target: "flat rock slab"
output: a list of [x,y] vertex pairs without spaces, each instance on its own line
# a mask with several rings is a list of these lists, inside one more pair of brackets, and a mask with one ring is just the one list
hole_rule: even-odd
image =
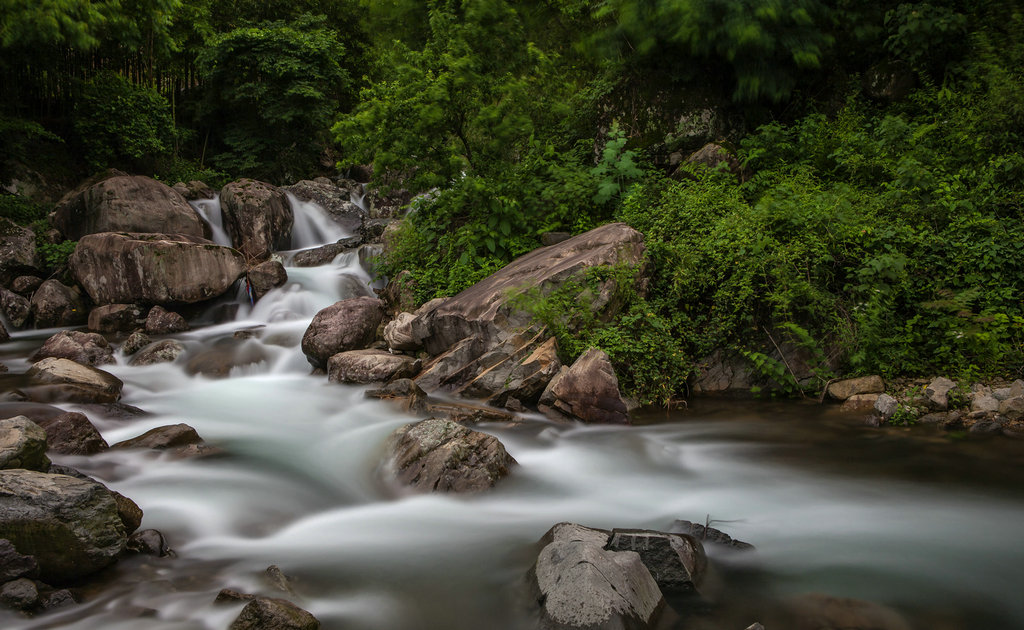
[[516,463],[497,439],[492,436],[466,428],[449,420],[431,418],[421,422],[404,426],[393,432],[387,443],[388,465],[394,477],[401,483],[419,492],[478,492],[489,488],[509,474],[511,467]]
[[828,385],[828,395],[837,400],[844,401],[856,395],[871,394],[879,394],[885,391],[884,382],[880,376],[874,375],[863,377],[839,380]]
[[126,547],[126,533],[111,492],[101,484],[91,480],[24,470],[0,470],[0,537],[9,540],[20,554],[34,557],[39,566],[40,579],[51,584],[58,584],[86,576],[112,564]]

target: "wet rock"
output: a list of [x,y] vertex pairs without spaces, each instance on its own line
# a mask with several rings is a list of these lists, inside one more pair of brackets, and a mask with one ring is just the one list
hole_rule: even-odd
[[33,557],[19,553],[12,543],[6,539],[0,539],[0,583],[4,583],[18,578],[35,576],[38,572],[38,565]]
[[67,194],[55,207],[53,215],[54,225],[70,240],[79,240],[86,235],[105,232],[159,232],[183,234],[198,237],[203,237],[203,222],[184,197],[165,184],[147,177],[120,174],[98,181],[89,181]]
[[685,534],[667,533],[645,530],[626,530],[614,529],[611,534],[605,549],[618,552],[629,551],[638,553],[642,562],[664,594],[687,594],[696,592],[703,578],[707,565],[707,561],[703,546],[695,537]]
[[63,608],[77,603],[73,594],[67,589],[59,589],[48,594],[42,604],[43,610],[53,610]]
[[186,351],[186,347],[181,343],[172,339],[166,339],[147,346],[142,350],[135,354],[129,364],[133,366],[143,366],[173,362]]
[[556,342],[554,337],[544,338],[548,332],[542,331],[527,342],[514,350],[505,358],[486,369],[458,391],[459,395],[468,398],[486,398],[490,404],[503,408],[509,400],[514,398],[520,403],[535,404],[550,381],[559,373],[562,366],[557,356]]
[[292,261],[292,265],[298,267],[312,267],[325,265],[331,262],[339,255],[354,246],[349,246],[348,242],[344,243],[332,243],[300,252],[295,255]]
[[38,258],[35,235],[33,230],[18,225],[6,218],[0,217],[0,280],[5,285],[16,277],[29,273],[37,273],[43,268],[42,261]]
[[367,297],[357,297],[338,302],[318,312],[314,317],[302,338],[302,350],[313,367],[325,369],[329,358],[340,352],[366,348],[376,337],[377,330],[384,316],[384,303],[379,299]]
[[460,424],[501,423],[511,424],[517,422],[518,418],[513,414],[488,405],[478,405],[470,403],[454,401],[445,401],[441,402],[427,402],[426,411],[433,416],[443,418]]
[[328,378],[330,382],[367,384],[388,381],[395,378],[408,378],[418,373],[422,363],[417,359],[404,355],[392,354],[384,350],[370,350],[354,350],[335,354],[328,360]]
[[465,380],[467,368],[482,354],[484,345],[482,341],[475,337],[469,337],[457,343],[450,349],[431,360],[415,379],[418,385],[428,392],[433,392],[443,389],[449,389],[459,382]]
[[93,366],[114,363],[113,351],[106,339],[97,333],[85,333],[77,331],[61,331],[49,338],[43,345],[30,359],[35,362],[50,357],[68,359],[84,365],[89,365]]
[[413,351],[419,349],[419,344],[414,335],[412,328],[412,322],[415,321],[415,315],[407,312],[401,312],[391,321],[385,326],[384,333],[384,339],[390,349],[394,351]]
[[150,430],[139,436],[115,444],[110,448],[119,449],[137,448],[146,449],[167,449],[202,443],[202,439],[193,427],[183,423],[159,427]]
[[232,603],[246,601],[250,601],[256,599],[255,595],[243,593],[230,588],[223,588],[218,593],[214,601],[216,603]]
[[88,319],[88,329],[103,333],[128,332],[138,327],[143,311],[139,306],[132,304],[110,304],[94,308],[90,311]]
[[25,469],[39,471],[49,470],[50,462],[46,455],[47,445],[47,436],[45,430],[25,416],[16,416],[11,418],[0,419],[0,469]]
[[406,378],[395,380],[379,388],[366,390],[364,394],[367,398],[371,398],[396,401],[402,410],[416,414],[423,413],[426,409],[427,394],[411,379]]
[[263,262],[251,268],[247,273],[247,278],[256,300],[261,298],[274,288],[282,286],[287,282],[288,277],[284,267],[280,261],[271,259]]
[[837,400],[845,401],[853,396],[863,394],[879,394],[885,391],[884,383],[880,376],[874,375],[856,378],[839,380],[829,384],[827,391],[829,396]]
[[618,552],[604,549],[607,533],[562,524],[557,531],[549,531],[542,539],[543,547],[527,578],[533,598],[540,610],[540,628],[552,630],[614,628],[655,628],[665,606],[665,600],[654,579],[635,551]]
[[0,308],[10,324],[15,328],[21,328],[28,319],[31,313],[31,305],[30,300],[7,289],[0,288]]
[[[515,260],[501,270],[451,298],[420,309],[413,327],[419,339],[430,355],[439,355],[467,337],[479,337],[486,348],[494,347],[517,330],[532,324],[532,316],[519,308],[515,301],[531,291],[543,296],[598,265],[641,265],[644,248],[642,235],[625,224],[613,222],[553,246],[539,248]],[[593,294],[590,308],[601,317],[609,317],[622,306],[612,300],[614,280],[610,280]],[[637,282],[642,286],[641,276],[638,272]]]
[[39,602],[39,592],[35,583],[31,580],[24,578],[20,578],[3,584],[0,588],[0,603],[10,608],[21,610],[28,610],[36,606]]
[[807,594],[791,599],[788,603],[788,608],[791,618],[787,627],[793,630],[820,630],[826,628],[849,630],[910,630],[911,626],[900,614],[889,608],[867,601],[837,597],[821,594]]
[[734,539],[729,535],[715,528],[685,520],[675,520],[669,530],[670,533],[680,533],[692,536],[704,544],[708,543],[722,547],[730,548],[739,551],[753,550],[754,546],[748,543]]
[[129,335],[129,336],[122,345],[121,348],[122,353],[126,355],[133,355],[143,348],[151,344],[152,342],[151,338],[143,332],[137,331]]
[[956,383],[944,377],[938,377],[931,382],[926,388],[924,392],[924,402],[931,410],[940,411],[948,409],[949,403],[948,396],[950,391],[956,387]]
[[214,347],[190,358],[186,364],[186,372],[191,375],[199,374],[211,378],[227,378],[233,369],[258,364],[267,360],[267,353],[260,344],[242,339],[231,338],[218,340]]
[[80,240],[69,261],[72,273],[94,302],[99,305],[134,303],[162,304],[195,303],[223,295],[245,271],[245,260],[241,253],[231,248],[219,246],[202,238],[171,234],[144,234],[104,233],[86,236]]
[[292,579],[288,576],[276,565],[270,565],[264,572],[267,582],[275,589],[293,595],[295,594],[291,585]]
[[607,355],[599,349],[591,348],[575,361],[571,367],[552,380],[549,387],[541,398],[541,402],[561,412],[587,423],[628,423],[627,407],[621,396],[615,374]]
[[476,492],[488,489],[507,475],[515,461],[496,438],[464,427],[448,420],[432,418],[399,428],[389,437],[386,447],[390,472],[400,483],[420,492]]
[[170,549],[163,534],[157,530],[153,529],[147,529],[135,533],[128,539],[127,549],[134,553],[158,557],[164,557],[173,556],[174,552]]
[[366,213],[360,206],[353,201],[353,193],[359,189],[353,182],[341,182],[348,183],[348,187],[341,187],[327,180],[302,180],[296,184],[283,188],[296,196],[299,200],[315,203],[323,208],[332,218],[337,223],[349,233],[356,233],[360,230]]
[[62,401],[66,402],[99,403],[115,402],[119,397],[124,383],[111,374],[97,368],[86,366],[64,358],[46,358],[32,365],[26,373],[33,385],[22,390],[34,401],[41,402]]
[[869,413],[873,411],[880,394],[855,394],[845,399],[840,409],[845,412],[864,412]]
[[276,598],[256,597],[245,606],[238,617],[231,624],[227,630],[318,630],[321,624],[312,614],[285,600]]
[[84,414],[76,412],[68,412],[57,416],[38,420],[37,424],[45,430],[50,451],[62,454],[75,455],[90,455],[107,450],[108,444],[99,432]]
[[292,209],[283,191],[269,184],[251,179],[242,179],[225,185],[221,192],[221,204],[225,228],[238,250],[250,260],[264,260],[274,251],[289,249],[294,218]]
[[158,305],[151,308],[147,316],[145,326],[145,332],[150,335],[171,334],[188,330],[188,324],[184,317],[177,313],[169,311]]
[[126,534],[131,534],[137,530],[141,525],[144,514],[142,509],[131,499],[115,491],[111,491],[116,503],[119,516],[125,528]]
[[34,275],[17,276],[11,283],[11,290],[20,295],[31,295],[41,285],[44,280],[41,278]]
[[0,471],[0,538],[7,538],[21,554],[33,556],[39,565],[40,578],[48,583],[58,584],[86,576],[110,565],[125,548],[126,538],[123,523],[118,515],[115,501],[109,490],[97,482],[65,476],[22,470]]
[[45,328],[84,325],[88,317],[88,309],[83,295],[77,286],[73,287],[65,285],[57,280],[52,279],[45,281],[34,294],[30,302],[30,309],[36,328]]

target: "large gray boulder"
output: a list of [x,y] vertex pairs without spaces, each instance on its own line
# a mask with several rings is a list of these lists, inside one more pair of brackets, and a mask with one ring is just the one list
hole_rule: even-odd
[[31,361],[39,361],[45,358],[51,357],[68,359],[84,365],[89,365],[93,366],[114,363],[113,351],[106,339],[97,333],[85,333],[77,331],[61,331],[50,337],[32,357]]
[[[485,351],[532,323],[532,316],[517,306],[523,295],[535,292],[539,295],[548,294],[573,279],[580,279],[588,269],[606,265],[642,265],[644,250],[643,235],[621,222],[605,225],[555,245],[539,248],[517,259],[496,273],[449,299],[432,303],[431,308],[421,308],[412,327],[417,339],[431,355],[441,354],[463,339],[474,336],[482,339]],[[608,280],[593,297],[590,307],[605,318],[622,306],[612,300],[614,280]]]
[[363,296],[339,301],[316,314],[304,334],[301,342],[302,350],[311,364],[318,368],[326,368],[329,358],[340,352],[366,348],[376,337],[377,330],[384,317],[384,302],[378,299]]
[[35,292],[30,302],[30,310],[37,328],[76,326],[86,323],[89,311],[83,295],[77,286],[68,286],[55,279],[46,280]]
[[89,575],[114,563],[126,544],[126,533],[111,492],[101,484],[91,480],[24,470],[0,470],[0,538],[9,540],[20,554],[34,557],[39,567],[39,578],[52,585],[67,582]]
[[221,204],[225,228],[238,250],[251,260],[265,260],[273,251],[290,249],[291,233],[294,220],[293,212],[284,192],[270,184],[250,179],[241,179],[225,186],[221,192]]
[[418,373],[421,362],[413,357],[391,353],[385,350],[366,349],[343,352],[333,355],[328,362],[328,378],[331,382],[365,384],[385,382],[398,378],[410,378]]
[[106,232],[154,232],[182,234],[197,237],[204,237],[203,221],[182,195],[167,185],[147,177],[126,175],[122,173],[97,181],[89,181],[69,193],[56,205],[53,215],[53,223],[69,240],[79,240],[85,235]]
[[244,606],[239,616],[229,625],[228,630],[316,630],[320,628],[320,622],[310,613],[284,599],[263,597],[255,597]]
[[610,533],[565,523],[554,526],[541,540],[542,548],[527,578],[532,597],[539,608],[540,618],[539,627],[545,630],[581,630],[646,629],[655,627],[665,607],[665,599],[654,578],[636,551],[617,551],[605,549]]
[[469,429],[451,421],[437,418],[432,418],[399,428],[389,438],[386,446],[388,471],[402,484],[420,492],[478,492],[489,488],[509,474],[511,466],[516,463],[497,439],[492,436]]
[[561,371],[550,383],[541,398],[540,402],[558,411],[587,423],[629,423],[627,407],[621,396],[617,378],[608,356],[599,349],[591,348],[577,359],[569,369]]
[[153,304],[194,303],[217,297],[225,293],[245,271],[245,258],[235,249],[216,245],[205,239],[174,234],[104,233],[85,236],[79,242],[70,259],[72,273],[94,302],[98,305],[139,302]]
[[50,462],[46,455],[47,445],[47,434],[43,428],[24,416],[17,416],[10,418],[0,419],[0,469],[24,469],[40,471],[48,470]]
[[32,365],[26,372],[31,384],[23,389],[30,399],[39,402],[51,402],[56,401],[90,403],[111,403],[119,399],[123,384],[121,380],[109,373],[93,367],[82,365],[68,359],[51,357],[42,360]]
[[49,450],[60,454],[81,455],[90,455],[107,450],[108,444],[96,428],[84,414],[76,412],[68,412],[60,415],[36,420],[37,424],[45,430],[46,440]]

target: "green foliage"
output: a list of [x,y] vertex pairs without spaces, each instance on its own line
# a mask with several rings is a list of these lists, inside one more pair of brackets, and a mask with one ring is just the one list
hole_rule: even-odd
[[174,126],[167,101],[153,89],[133,84],[117,74],[106,72],[97,75],[83,86],[75,111],[75,133],[83,148],[90,166],[95,169],[117,166],[134,170],[151,171],[155,160],[171,153],[174,137]]
[[0,47],[33,46],[57,43],[88,49],[99,45],[101,29],[121,15],[119,0],[4,0],[0,5]]
[[46,243],[38,244],[37,249],[43,261],[48,269],[57,271],[66,267],[70,256],[74,251],[78,241],[72,241],[66,240],[60,243]]
[[200,69],[209,83],[204,117],[220,147],[210,161],[219,168],[234,173],[278,181],[308,174],[316,165],[325,144],[326,132],[335,113],[348,97],[351,83],[348,73],[340,64],[346,53],[335,32],[326,27],[322,17],[304,15],[290,22],[279,21],[235,29],[214,37],[198,57]]
[[47,212],[44,207],[20,195],[16,195],[4,193],[0,193],[0,217],[8,219],[20,225],[27,225],[31,223],[45,218]]
[[885,14],[885,22],[890,34],[885,43],[886,48],[897,58],[909,62],[912,66],[924,70],[940,70],[957,54],[963,51],[961,43],[967,29],[967,17],[951,8],[926,2],[919,3],[902,3]]
[[155,178],[172,185],[178,182],[189,182],[195,180],[201,181],[215,189],[219,189],[235,179],[231,174],[208,167],[191,160],[176,158],[161,167],[155,175]]

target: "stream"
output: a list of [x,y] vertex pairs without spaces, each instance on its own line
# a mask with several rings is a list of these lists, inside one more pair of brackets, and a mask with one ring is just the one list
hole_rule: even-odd
[[[133,368],[121,353],[107,369],[125,382],[122,401],[153,414],[130,420],[87,413],[110,445],[166,424],[187,423],[224,455],[183,460],[155,451],[110,451],[88,457],[50,455],[55,462],[78,468],[134,500],[146,512],[142,527],[160,530],[176,553],[174,558],[133,557],[120,561],[77,605],[32,618],[0,611],[0,627],[10,630],[55,628],[82,630],[224,630],[243,605],[212,603],[221,588],[274,595],[262,576],[271,564],[293,578],[294,595],[278,594],[315,614],[324,629],[514,629],[536,627],[520,600],[524,575],[536,556],[535,542],[556,522],[571,521],[594,527],[667,529],[675,519],[706,522],[758,548],[724,562],[722,607],[736,610],[727,627],[738,630],[759,619],[759,602],[810,592],[865,599],[891,606],[928,628],[1024,628],[1024,546],[1017,539],[1024,524],[1024,442],[1003,438],[958,440],[929,428],[873,429],[827,404],[696,398],[684,409],[641,414],[639,426],[590,426],[556,423],[530,415],[521,424],[474,427],[498,437],[519,465],[489,493],[473,496],[395,496],[376,475],[384,441],[393,430],[417,419],[384,402],[364,399],[364,388],[328,383],[324,375],[313,375],[298,344],[314,313],[342,298],[373,294],[366,250],[346,253],[320,268],[287,268],[290,281],[252,306],[240,293],[235,319],[216,323],[213,314],[179,338],[188,350],[175,363]],[[292,200],[297,222],[292,247],[298,250],[346,237],[316,206]],[[0,356],[13,374],[28,369],[28,357],[53,331],[17,331]],[[188,374],[189,360],[218,346],[237,357],[228,379]],[[208,221],[220,216],[216,199],[202,202]]]

